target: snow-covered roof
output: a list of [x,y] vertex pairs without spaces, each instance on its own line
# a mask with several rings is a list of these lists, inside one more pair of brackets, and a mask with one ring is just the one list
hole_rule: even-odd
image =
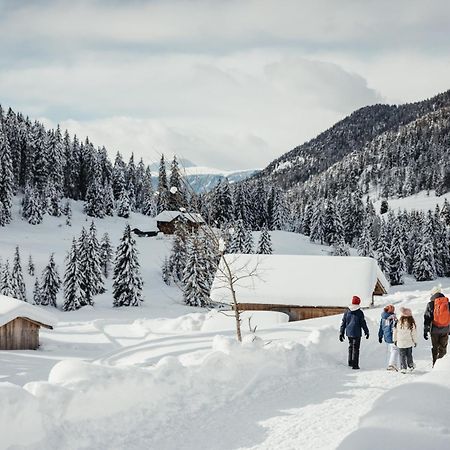
[[347,306],[354,295],[360,296],[363,307],[370,304],[377,281],[388,291],[389,284],[379,267],[375,259],[366,257],[311,256],[299,255],[268,255],[246,254],[229,254],[224,256],[220,262],[211,291],[211,298],[216,302],[232,303],[231,291],[223,274],[225,267],[223,258],[225,258],[234,276],[239,279],[234,286],[238,303],[276,304],[306,306]]
[[186,212],[178,211],[171,211],[165,210],[158,214],[155,218],[156,221],[161,222],[170,222],[179,217],[180,216],[192,222],[199,223],[205,223],[201,215],[197,213]]
[[47,311],[40,307],[34,306],[26,302],[2,295],[0,295],[0,326],[2,326],[17,318],[21,317],[29,319],[32,321],[41,323],[41,324],[53,327],[58,321],[55,315]]

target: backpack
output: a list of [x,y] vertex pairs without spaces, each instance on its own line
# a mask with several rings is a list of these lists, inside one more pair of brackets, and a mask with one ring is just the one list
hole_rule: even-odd
[[450,323],[450,316],[449,301],[447,297],[441,297],[434,300],[434,305],[433,324],[437,327],[447,327]]

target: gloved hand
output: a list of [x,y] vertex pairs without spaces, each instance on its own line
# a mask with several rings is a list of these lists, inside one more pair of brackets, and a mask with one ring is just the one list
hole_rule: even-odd
[[369,334],[367,334],[365,335],[366,339],[369,339]]
[[379,337],[379,343],[381,344],[383,340],[383,338],[381,337]]
[[428,332],[425,331],[424,334],[424,339],[427,340],[428,340]]
[[340,342],[343,342],[345,338],[343,334],[342,333],[339,337]]

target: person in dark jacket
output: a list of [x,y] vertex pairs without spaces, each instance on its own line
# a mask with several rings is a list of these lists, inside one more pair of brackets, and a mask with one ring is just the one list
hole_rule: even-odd
[[353,296],[351,304],[343,316],[340,329],[340,334],[339,338],[342,343],[345,338],[345,333],[347,336],[349,341],[348,358],[348,365],[354,369],[359,369],[359,355],[362,332],[363,330],[367,340],[369,337],[369,331],[365,319],[364,314],[360,308],[361,299],[357,296]]
[[449,301],[442,293],[440,287],[434,287],[431,293],[431,297],[424,314],[424,339],[428,340],[428,335],[431,334],[432,348],[432,353],[433,367],[437,359],[444,357],[447,352],[448,338],[450,331],[450,323],[445,324],[439,323],[438,325],[435,315],[435,304],[437,301],[449,310]]
[[397,347],[394,342],[393,335],[394,328],[397,322],[394,305],[391,304],[384,307],[381,317],[378,335],[380,345],[384,340],[387,346],[388,352],[388,363],[387,370],[398,371],[399,365],[399,351]]

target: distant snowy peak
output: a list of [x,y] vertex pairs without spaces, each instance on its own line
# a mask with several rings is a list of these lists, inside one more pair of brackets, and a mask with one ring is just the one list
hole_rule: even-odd
[[[207,192],[214,188],[221,180],[226,179],[231,183],[234,183],[242,181],[258,173],[260,169],[226,170],[202,166],[198,166],[187,160],[179,159],[180,171],[188,182],[195,192]],[[154,177],[157,178],[159,169],[159,164],[154,164],[150,166]],[[169,158],[166,162],[167,173],[170,174],[170,162]]]

